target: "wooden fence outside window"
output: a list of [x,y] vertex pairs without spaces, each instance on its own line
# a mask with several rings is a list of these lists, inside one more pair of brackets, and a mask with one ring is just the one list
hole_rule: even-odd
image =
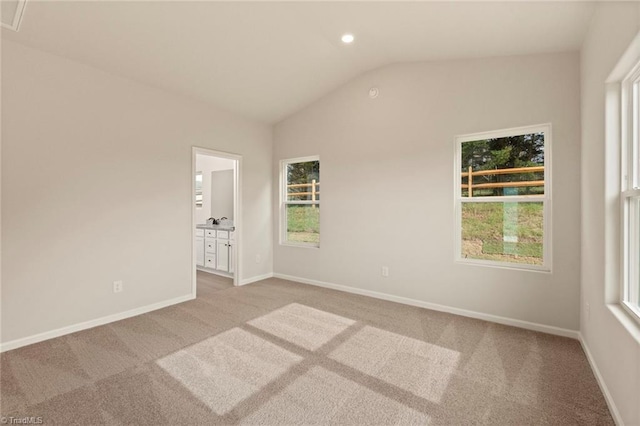
[[[317,182],[314,178],[311,183],[293,184],[287,185],[287,197],[304,196],[311,196],[311,201],[315,202],[320,194],[319,187],[321,182]],[[295,188],[308,188],[312,188],[308,191],[304,192],[290,192],[290,189]],[[292,199],[288,201],[293,201]]]
[[522,181],[484,183],[474,184],[474,177],[481,176],[503,175],[514,174],[535,173],[544,172],[544,166],[523,167],[519,168],[501,169],[483,170],[474,172],[470,165],[467,172],[461,172],[461,178],[468,178],[468,184],[461,183],[461,189],[468,189],[468,197],[473,197],[473,190],[478,189],[510,188],[515,187],[544,187],[544,180]]
[[[523,167],[519,168],[501,169],[483,170],[474,172],[470,165],[467,172],[461,172],[461,178],[468,178],[468,183],[461,183],[461,189],[468,189],[468,196],[473,198],[473,190],[480,189],[510,188],[515,187],[544,187],[544,180],[521,181],[505,182],[481,183],[474,183],[474,177],[531,173],[537,173],[544,172],[544,166]],[[321,183],[314,180],[310,183],[294,184],[287,185],[287,197],[311,196],[311,201],[315,202],[320,194],[319,187]],[[289,192],[295,188],[310,188],[310,190],[302,192]]]

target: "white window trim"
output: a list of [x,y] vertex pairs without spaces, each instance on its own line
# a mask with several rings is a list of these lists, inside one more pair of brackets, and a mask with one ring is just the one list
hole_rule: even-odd
[[635,247],[635,239],[629,237],[640,232],[629,220],[629,213],[634,199],[640,196],[640,166],[634,166],[633,161],[639,157],[638,152],[640,148],[640,124],[639,115],[640,105],[638,104],[639,94],[634,97],[632,92],[639,89],[636,83],[640,84],[640,60],[630,71],[621,82],[620,86],[621,92],[620,131],[620,203],[621,221],[620,225],[621,255],[620,305],[634,320],[640,323],[640,308],[628,302],[630,291],[640,291],[635,287],[640,280],[640,266],[631,259],[632,255],[640,251],[640,247]]
[[279,234],[279,245],[286,246],[318,249],[321,243],[291,242],[287,240],[287,229],[286,206],[290,204],[306,204],[310,205],[314,204],[320,206],[320,200],[314,202],[310,200],[305,200],[293,202],[288,202],[287,197],[287,179],[285,167],[289,164],[294,163],[317,161],[320,162],[320,158],[318,155],[312,156],[293,158],[280,160],[279,168],[280,170],[280,180],[279,184],[280,188],[280,201],[279,224],[280,231]]
[[[552,150],[552,128],[550,123],[535,125],[455,136],[454,141],[454,200],[455,221],[454,228],[454,260],[458,263],[492,267],[550,273],[552,269],[552,184],[551,180],[552,172],[551,154]],[[478,259],[462,258],[462,204],[466,202],[504,202],[506,197],[462,197],[460,187],[461,153],[462,143],[478,140],[496,138],[533,133],[544,132],[545,138],[544,153],[545,157],[544,162],[545,167],[544,174],[545,187],[544,195],[536,196],[509,196],[508,200],[514,202],[543,202],[543,265],[533,265]]]
[[630,44],[611,71],[605,81],[605,122],[604,163],[605,169],[604,206],[605,210],[604,237],[604,302],[609,311],[636,342],[640,343],[640,321],[637,315],[627,308],[623,302],[624,298],[624,252],[625,248],[624,225],[624,211],[621,207],[623,190],[622,181],[628,165],[622,161],[623,143],[626,121],[623,112],[624,103],[622,82],[631,74],[640,60],[640,34],[638,34]]

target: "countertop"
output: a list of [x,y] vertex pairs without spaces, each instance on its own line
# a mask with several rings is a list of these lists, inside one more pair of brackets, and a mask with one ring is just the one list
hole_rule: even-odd
[[236,227],[232,226],[213,225],[205,224],[200,224],[196,225],[197,230],[198,229],[208,229],[215,230],[230,231],[234,231]]

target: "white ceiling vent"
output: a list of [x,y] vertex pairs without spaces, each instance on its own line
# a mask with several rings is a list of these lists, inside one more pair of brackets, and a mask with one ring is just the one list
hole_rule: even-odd
[[24,12],[26,4],[26,0],[0,0],[1,6],[0,14],[1,18],[1,26],[17,32],[19,28]]

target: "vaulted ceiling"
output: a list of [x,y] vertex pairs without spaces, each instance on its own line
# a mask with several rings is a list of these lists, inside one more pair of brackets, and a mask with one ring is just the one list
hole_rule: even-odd
[[[196,98],[241,115],[269,123],[277,122],[359,74],[395,62],[434,60],[572,51],[580,49],[594,6],[591,2],[327,2],[299,2],[79,1],[28,1],[19,33],[3,29],[2,37],[148,84]],[[354,33],[355,41],[348,46],[339,39],[343,33]]]

